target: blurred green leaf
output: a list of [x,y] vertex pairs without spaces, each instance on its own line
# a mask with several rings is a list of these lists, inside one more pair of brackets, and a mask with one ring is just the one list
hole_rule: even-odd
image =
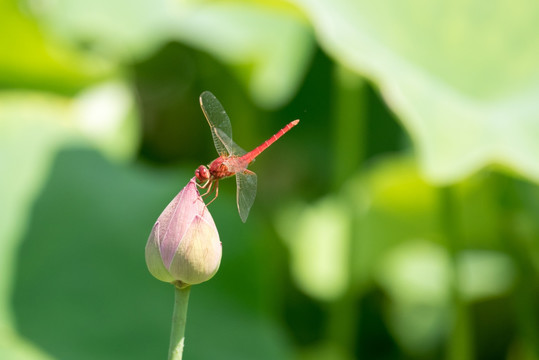
[[[449,254],[442,246],[423,240],[413,240],[396,246],[387,252],[377,269],[377,281],[389,295],[391,301],[388,305],[389,322],[396,336],[404,346],[414,352],[423,352],[432,350],[443,342],[451,327],[451,275],[452,269]],[[510,258],[502,253],[491,251],[468,250],[458,254],[456,271],[458,275],[457,285],[462,296],[468,301],[479,301],[507,293],[514,284],[515,270]]]
[[279,106],[289,101],[296,92],[306,70],[314,48],[314,40],[307,24],[295,14],[282,9],[254,3],[217,3],[212,5],[208,4],[191,8],[189,13],[175,20],[173,29],[175,37],[185,43],[206,51],[226,63],[242,67],[236,70],[246,74],[239,77],[245,77],[247,89],[255,101],[261,106],[268,108]]
[[445,184],[460,180],[486,165],[495,164],[506,167],[539,182],[539,143],[537,136],[539,129],[539,50],[539,3],[533,0],[499,1],[494,4],[485,0],[476,0],[461,2],[433,1],[408,1],[396,3],[391,1],[339,1],[295,0],[312,21],[321,46],[338,61],[375,81],[380,87],[389,104],[398,114],[417,145],[423,173],[434,183]]
[[110,74],[113,70],[110,64],[91,56],[81,53],[42,34],[35,20],[22,12],[20,2],[9,0],[0,1],[0,20],[5,35],[0,37],[0,88],[37,88],[72,93]]
[[[352,175],[340,192],[310,205],[292,205],[277,218],[277,227],[291,254],[291,270],[298,287],[314,298],[327,301],[334,301],[344,296],[351,289],[357,294],[363,294],[377,286],[383,289],[389,300],[386,306],[386,318],[394,336],[402,347],[415,354],[426,354],[439,348],[451,330],[453,312],[451,292],[452,265],[440,219],[440,199],[437,189],[423,180],[413,158],[405,156],[391,156],[374,161],[364,172]],[[492,179],[487,176],[476,176],[458,186],[456,201],[458,212],[472,218],[457,224],[457,233],[462,234],[462,250],[457,255],[457,286],[466,302],[478,302],[506,295],[516,283],[516,273],[512,258],[502,252],[496,237],[498,229],[495,225],[498,216],[491,197],[493,186]]]
[[337,199],[329,197],[309,206],[290,207],[287,211],[282,212],[277,220],[279,230],[283,235],[291,254],[291,267],[292,273],[299,287],[312,297],[327,301],[334,300],[342,296],[349,286],[350,278],[349,265],[350,217]]
[[165,0],[157,1],[141,1],[133,2],[125,0],[115,1],[98,0],[89,2],[81,0],[71,1],[62,0],[53,2],[41,1],[30,3],[30,9],[40,22],[50,33],[67,42],[91,50],[95,53],[115,61],[122,61],[146,56],[163,44],[167,28],[173,16],[179,9],[179,5]]
[[[109,82],[90,87],[79,93],[77,97],[71,98],[46,93],[23,91],[10,91],[0,92],[0,124],[4,129],[3,135],[6,139],[6,144],[26,148],[29,137],[35,136],[39,142],[50,141],[58,146],[66,142],[83,143],[96,147],[112,158],[125,160],[132,157],[136,149],[139,130],[131,92],[127,86],[120,82]],[[16,156],[10,156],[11,160],[19,166],[30,166],[16,161]],[[11,153],[6,150],[6,154],[24,155],[20,152]]]
[[303,350],[300,354],[298,358],[300,360],[353,360],[349,355],[343,353],[342,349],[334,344],[329,343],[325,343],[314,347]]
[[317,299],[334,300],[344,294],[350,287],[365,289],[371,285],[374,268],[387,249],[399,242],[415,238],[428,237],[436,231],[437,223],[436,214],[431,211],[436,204],[434,188],[426,183],[419,175],[415,164],[410,158],[393,157],[379,161],[364,174],[352,175],[340,194],[329,196],[314,204],[292,205],[278,215],[276,226],[291,253],[293,275],[301,289]]
[[[12,94],[2,94],[0,101],[0,172],[8,175],[0,177],[0,197],[2,204],[0,208],[0,252],[2,259],[0,263],[1,268],[0,275],[0,321],[3,327],[10,328],[14,325],[10,310],[10,296],[16,259],[15,254],[20,236],[24,231],[29,209],[47,174],[55,152],[63,138],[61,125],[66,104],[57,98],[53,100],[36,97],[31,101],[17,102],[22,99]],[[57,124],[51,123],[51,113],[55,116],[61,115],[56,120]]]
[[23,339],[17,334],[14,331],[6,329],[0,329],[0,358],[4,360],[52,360],[53,358],[49,356],[28,341]]
[[350,202],[356,209],[356,228],[353,241],[353,285],[363,288],[371,286],[373,273],[378,263],[387,251],[397,244],[414,239],[428,239],[436,241],[440,240],[438,225],[438,219],[436,211],[437,203],[435,188],[426,183],[419,173],[418,166],[412,158],[405,156],[389,156],[372,163],[365,173],[358,173],[351,177],[343,190]]
[[451,272],[450,259],[444,248],[439,245],[423,240],[416,240],[398,245],[388,251],[379,265],[377,276],[380,285],[389,295],[389,301],[387,305],[387,320],[396,338],[406,350],[419,354],[431,351],[442,343],[450,329],[451,321],[450,282]]
[[232,66],[258,104],[265,107],[275,107],[289,101],[297,89],[302,79],[314,48],[314,42],[309,26],[298,14],[280,3],[263,2],[259,3],[209,2],[185,1],[178,2],[162,1],[86,1],[79,0],[42,3],[34,10],[49,31],[71,43],[82,44],[111,59],[120,62],[148,57],[167,41],[176,40],[208,52],[220,60]]
[[[132,113],[132,100],[125,87],[117,83],[110,83],[91,89],[74,99],[42,93],[18,92],[0,92],[0,173],[9,175],[0,178],[0,197],[2,204],[0,211],[0,253],[2,258],[0,262],[0,328],[6,329],[6,336],[13,332],[14,321],[10,307],[18,244],[28,224],[29,212],[49,173],[49,168],[58,150],[67,143],[93,145],[114,158],[125,158],[131,156],[135,148],[137,130]],[[15,341],[5,344],[11,346],[25,345],[24,341]],[[13,348],[14,352],[25,350]]]
[[476,301],[506,293],[510,291],[515,282],[516,272],[513,262],[509,256],[500,252],[480,250],[470,250],[461,253],[458,259],[458,282],[461,292],[466,300],[471,301]]
[[449,284],[451,280],[451,267],[449,255],[445,249],[441,246],[425,240],[411,240],[396,246],[386,253],[380,264],[377,272],[378,280],[394,300],[407,303],[443,304],[449,302],[450,292]]

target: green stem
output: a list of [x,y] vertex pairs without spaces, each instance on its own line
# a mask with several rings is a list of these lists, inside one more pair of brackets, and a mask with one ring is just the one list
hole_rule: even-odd
[[[361,76],[343,66],[336,64],[333,71],[333,84],[334,96],[332,106],[332,179],[334,191],[339,191],[345,181],[349,178],[351,173],[356,173],[362,164],[365,156],[366,148],[366,83]],[[350,281],[348,290],[338,299],[329,304],[328,311],[327,339],[333,346],[337,346],[341,352],[352,357],[357,346],[358,323],[359,311],[357,304],[358,294],[356,283],[354,280],[355,268],[354,258],[356,253],[353,240],[349,242],[349,251],[348,268]],[[351,234],[357,229],[352,228]]]
[[526,213],[522,197],[517,188],[517,180],[501,175],[498,177],[499,207],[499,217],[500,233],[509,253],[513,258],[517,269],[517,277],[513,295],[513,305],[515,313],[515,323],[526,353],[528,353],[530,358],[539,359],[539,328],[536,320],[539,315],[535,301],[537,285],[536,274],[530,255],[533,251],[532,243],[534,239],[528,239],[519,231],[518,220],[519,213]]
[[441,229],[446,241],[451,261],[451,294],[454,311],[452,331],[447,346],[446,360],[469,360],[474,359],[473,334],[469,306],[463,298],[459,286],[458,259],[461,244],[458,224],[455,193],[453,187],[442,187],[440,190],[440,205]]
[[169,352],[169,360],[181,360],[182,358],[185,336],[185,329],[189,296],[190,292],[190,286],[183,287],[175,286],[175,298],[172,323]]
[[366,84],[362,77],[342,66],[336,65],[333,76],[334,80],[334,91],[335,95],[333,107],[333,114],[332,118],[333,126],[333,184],[335,189],[339,189],[343,182],[349,178],[350,174],[357,171],[364,159],[366,148],[365,134],[366,120]]

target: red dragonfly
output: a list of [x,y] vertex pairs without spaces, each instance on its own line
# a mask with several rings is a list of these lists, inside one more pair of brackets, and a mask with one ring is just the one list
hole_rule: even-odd
[[228,116],[220,103],[212,93],[205,91],[200,95],[200,104],[206,118],[209,123],[214,143],[219,156],[207,166],[201,165],[196,169],[195,174],[201,188],[207,189],[205,196],[215,189],[215,196],[207,205],[214,201],[218,195],[218,186],[219,180],[236,175],[237,191],[237,204],[240,217],[245,223],[256,196],[257,178],[255,173],[247,169],[248,165],[261,153],[293,127],[298,124],[299,120],[292,121],[265,142],[248,153],[233,142],[231,124]]

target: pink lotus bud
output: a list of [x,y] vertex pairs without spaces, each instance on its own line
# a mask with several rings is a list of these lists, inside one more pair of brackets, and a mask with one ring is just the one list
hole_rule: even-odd
[[160,215],[151,232],[145,250],[146,263],[151,274],[161,281],[172,282],[180,286],[196,284],[209,280],[217,271],[219,267],[222,253],[222,248],[217,229],[212,218],[199,193],[193,177],[190,181],[170,203]]

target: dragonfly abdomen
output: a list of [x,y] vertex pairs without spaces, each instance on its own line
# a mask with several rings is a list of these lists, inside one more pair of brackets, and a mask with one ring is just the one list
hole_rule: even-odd
[[253,161],[257,156],[265,150],[293,127],[299,123],[299,120],[294,120],[288,124],[267,140],[265,142],[242,157],[249,163]]

